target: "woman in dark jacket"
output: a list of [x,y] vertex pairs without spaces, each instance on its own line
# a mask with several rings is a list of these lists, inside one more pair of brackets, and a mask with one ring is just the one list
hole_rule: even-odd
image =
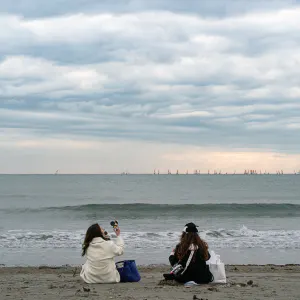
[[169,260],[172,266],[180,262],[184,269],[189,258],[191,251],[195,251],[189,265],[183,274],[174,278],[177,282],[185,283],[191,281],[193,281],[199,284],[202,283],[208,283],[212,281],[213,277],[206,262],[206,261],[210,259],[210,255],[208,251],[208,246],[206,242],[202,240],[198,234],[197,226],[193,223],[188,223],[185,228],[182,234],[180,242],[176,247],[174,251],[170,254]]

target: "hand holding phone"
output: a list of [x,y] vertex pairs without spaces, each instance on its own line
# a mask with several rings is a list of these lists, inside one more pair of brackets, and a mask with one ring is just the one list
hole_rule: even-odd
[[114,231],[118,237],[119,235],[120,237],[120,232],[121,234],[120,229],[121,228],[117,227],[115,229],[114,227]]

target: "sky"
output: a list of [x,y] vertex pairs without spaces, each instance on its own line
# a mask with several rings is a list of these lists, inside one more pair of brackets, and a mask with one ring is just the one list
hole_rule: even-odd
[[58,0],[47,1],[30,0],[0,1],[0,174],[52,174],[58,169],[60,173],[152,173],[154,169],[184,172],[197,169],[204,173],[215,170],[226,172],[242,172],[246,169],[292,172],[300,170],[300,0],[214,0],[210,1],[188,0]]

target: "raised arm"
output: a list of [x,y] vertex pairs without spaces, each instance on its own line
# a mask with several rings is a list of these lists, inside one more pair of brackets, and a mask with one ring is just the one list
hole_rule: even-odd
[[111,247],[112,251],[115,256],[119,256],[123,254],[124,252],[124,241],[122,237],[120,236],[118,236],[115,240],[115,242],[111,241]]
[[111,242],[111,245],[112,251],[115,256],[119,256],[123,254],[124,252],[124,241],[120,235],[120,228],[118,227],[114,230],[117,236],[115,242]]

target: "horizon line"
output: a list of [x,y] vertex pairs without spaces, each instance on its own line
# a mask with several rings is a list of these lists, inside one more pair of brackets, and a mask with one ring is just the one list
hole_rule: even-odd
[[300,175],[300,173],[273,173],[275,172],[263,173],[250,174],[240,173],[209,173],[211,174],[205,173],[178,173],[174,172],[176,173],[162,173],[158,174],[148,173],[0,173],[0,176],[5,175],[5,176],[22,175],[26,176],[27,175],[51,175],[55,176],[64,175],[106,175],[106,176],[110,175],[115,176],[120,175],[118,176],[139,175],[146,175],[159,176],[164,175],[171,176],[169,175],[180,176],[212,176],[216,176],[237,175],[253,176],[258,175],[282,175],[280,176],[287,175]]

